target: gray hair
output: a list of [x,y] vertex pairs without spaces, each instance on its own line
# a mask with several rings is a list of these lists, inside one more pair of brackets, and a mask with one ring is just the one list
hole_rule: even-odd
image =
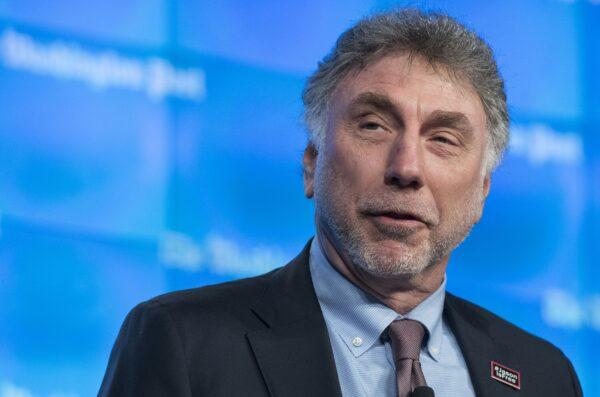
[[509,120],[503,79],[500,74],[491,49],[477,34],[471,31],[450,16],[433,13],[428,13],[415,9],[407,8],[374,15],[361,20],[342,34],[329,54],[318,64],[318,68],[308,79],[302,95],[305,109],[304,115],[309,135],[309,140],[319,151],[323,144],[327,126],[330,100],[340,81],[350,73],[362,70],[379,59],[389,55],[407,53],[411,58],[416,55],[426,59],[433,67],[442,66],[456,78],[463,79],[471,84],[481,99],[486,116],[488,134],[487,145],[484,161],[484,171],[489,174],[499,163],[509,139]]

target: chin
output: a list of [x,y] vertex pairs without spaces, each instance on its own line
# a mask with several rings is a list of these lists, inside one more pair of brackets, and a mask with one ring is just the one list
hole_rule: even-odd
[[[373,276],[384,278],[411,278],[419,274],[436,262],[432,256],[430,250],[425,249],[418,252],[407,252],[407,248],[404,244],[402,247],[381,247],[381,243],[377,243],[377,246],[365,249],[357,255],[353,255],[354,263],[364,271]],[[400,248],[403,252],[398,252]]]

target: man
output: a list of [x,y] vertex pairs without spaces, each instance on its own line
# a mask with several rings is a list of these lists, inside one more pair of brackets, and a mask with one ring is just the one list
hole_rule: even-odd
[[305,194],[315,200],[316,236],[290,264],[259,277],[161,296],[137,306],[128,316],[117,339],[100,392],[104,396],[417,396],[582,396],[578,379],[568,359],[554,346],[523,331],[483,309],[445,292],[445,271],[451,253],[480,218],[490,187],[490,176],[508,142],[508,118],[503,83],[488,45],[448,16],[403,9],[365,19],[344,33],[308,82],[303,96],[310,137],[303,159]]

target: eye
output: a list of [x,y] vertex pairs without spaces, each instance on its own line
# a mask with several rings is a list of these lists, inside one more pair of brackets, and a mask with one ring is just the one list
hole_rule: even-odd
[[456,146],[457,144],[454,139],[446,135],[434,135],[432,138],[433,141],[438,142],[444,144]]
[[379,129],[383,129],[383,128],[379,123],[373,122],[364,122],[359,125],[360,128],[363,129],[368,130],[375,131]]

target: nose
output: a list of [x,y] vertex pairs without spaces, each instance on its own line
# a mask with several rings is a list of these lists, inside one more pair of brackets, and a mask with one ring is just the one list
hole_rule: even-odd
[[418,134],[414,135],[410,135],[406,132],[398,137],[391,148],[386,169],[385,178],[385,183],[402,188],[410,188],[416,190],[420,188],[424,185],[422,156],[420,150],[419,138]]

